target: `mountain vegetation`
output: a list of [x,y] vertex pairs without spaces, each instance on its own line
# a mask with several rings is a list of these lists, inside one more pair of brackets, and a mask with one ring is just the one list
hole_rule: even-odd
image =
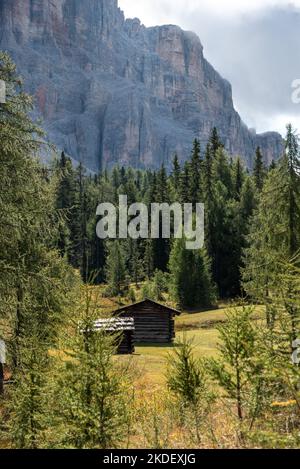
[[[64,152],[59,154],[45,143],[43,133],[32,119],[32,99],[25,94],[14,64],[7,54],[0,53],[0,78],[7,83],[7,103],[0,106],[0,337],[8,346],[5,393],[0,396],[0,445],[7,448],[57,448],[192,447],[299,447],[300,404],[299,383],[299,366],[292,360],[300,334],[300,271],[299,260],[300,238],[300,181],[298,136],[288,124],[284,155],[269,168],[265,167],[260,148],[256,150],[254,171],[250,173],[243,165],[241,159],[227,154],[216,128],[212,130],[208,145],[202,149],[198,139],[194,141],[192,154],[182,166],[175,154],[171,173],[162,165],[158,171],[118,167],[95,174],[86,171],[82,164],[75,166]],[[179,306],[188,313],[208,309],[220,301],[232,301],[241,305],[228,309],[227,317],[218,325],[218,348],[213,358],[195,357],[192,343],[185,336],[168,357],[166,379],[159,389],[141,382],[139,373],[130,360],[115,357],[118,335],[107,336],[94,330],[93,324],[99,315],[109,316],[103,308],[105,301],[134,302],[137,295]],[[118,205],[120,195],[127,195],[129,204],[142,201],[149,209],[151,203],[205,203],[205,244],[201,249],[186,250],[186,238],[177,239],[173,230],[171,237],[104,240],[97,236],[96,230],[99,219],[95,209],[102,202]],[[52,163],[45,167],[40,161],[45,147],[53,153]],[[256,304],[264,306],[265,316],[253,317]],[[117,210],[116,221],[122,216]]]

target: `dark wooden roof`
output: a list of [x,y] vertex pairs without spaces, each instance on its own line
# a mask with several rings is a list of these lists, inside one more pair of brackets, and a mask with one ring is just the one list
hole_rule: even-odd
[[94,324],[95,330],[117,331],[130,331],[128,330],[135,331],[134,318],[110,318],[108,319],[98,319]]
[[114,311],[114,315],[115,314],[121,313],[126,311],[135,310],[137,306],[150,303],[153,307],[157,307],[157,306],[161,309],[159,310],[164,310],[175,315],[180,315],[181,313],[179,310],[169,307],[163,304],[162,304],[150,299],[147,299],[125,306]]

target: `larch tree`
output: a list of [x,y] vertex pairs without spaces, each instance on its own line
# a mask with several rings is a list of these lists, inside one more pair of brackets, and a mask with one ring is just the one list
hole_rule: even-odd
[[84,286],[81,302],[76,316],[78,321],[71,321],[69,327],[72,333],[67,335],[63,340],[67,350],[65,359],[60,363],[56,404],[57,414],[56,420],[57,430],[57,443],[63,448],[92,449],[105,449],[123,447],[128,429],[128,407],[131,396],[128,367],[117,362],[114,357],[119,339],[118,333],[114,334],[104,330],[95,329],[95,320],[99,319],[99,302],[88,287]]
[[35,397],[43,394],[45,390],[44,386],[49,363],[48,349],[55,346],[59,327],[63,321],[65,308],[75,280],[73,271],[61,257],[58,251],[58,231],[57,214],[55,206],[56,180],[50,177],[50,172],[39,163],[43,142],[43,134],[31,119],[32,99],[23,92],[21,80],[16,76],[16,68],[7,54],[0,53],[0,78],[6,81],[7,89],[7,102],[0,107],[0,219],[1,223],[0,240],[1,245],[0,262],[1,267],[0,284],[1,301],[0,316],[4,318],[6,327],[4,339],[7,341],[9,361],[13,375],[14,383],[11,400],[8,405],[9,431],[13,446],[28,448],[40,447],[47,408],[37,404]]
[[296,254],[300,247],[300,196],[299,153],[298,140],[290,124],[287,128],[286,148],[285,153],[278,163],[276,168],[269,173],[260,196],[258,207],[252,220],[250,233],[247,239],[247,246],[244,259],[245,265],[243,272],[243,285],[247,293],[255,299],[269,303],[278,287],[278,276],[282,270],[283,263],[291,261]]

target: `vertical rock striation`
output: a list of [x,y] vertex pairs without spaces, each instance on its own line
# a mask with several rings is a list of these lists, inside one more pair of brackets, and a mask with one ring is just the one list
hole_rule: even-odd
[[26,82],[29,92],[35,95],[38,112],[42,117],[50,140],[93,171],[116,163],[143,168],[156,168],[163,163],[169,168],[175,151],[183,161],[189,157],[192,141],[196,136],[205,145],[213,125],[217,127],[228,151],[233,155],[240,154],[251,169],[256,146],[261,146],[266,162],[278,157],[282,151],[282,137],[276,133],[255,134],[247,128],[233,106],[231,85],[219,75],[204,57],[202,44],[196,35],[172,25],[148,28],[144,27],[138,19],[125,19],[115,0],[0,0],[0,49],[10,52]]

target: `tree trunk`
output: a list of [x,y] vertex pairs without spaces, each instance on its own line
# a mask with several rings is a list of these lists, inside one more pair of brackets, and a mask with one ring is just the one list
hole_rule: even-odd
[[238,368],[236,373],[237,387],[237,406],[238,416],[241,422],[243,419],[242,404],[241,391],[241,387],[240,372]]
[[2,363],[0,363],[0,395],[3,395],[4,393],[4,372]]

